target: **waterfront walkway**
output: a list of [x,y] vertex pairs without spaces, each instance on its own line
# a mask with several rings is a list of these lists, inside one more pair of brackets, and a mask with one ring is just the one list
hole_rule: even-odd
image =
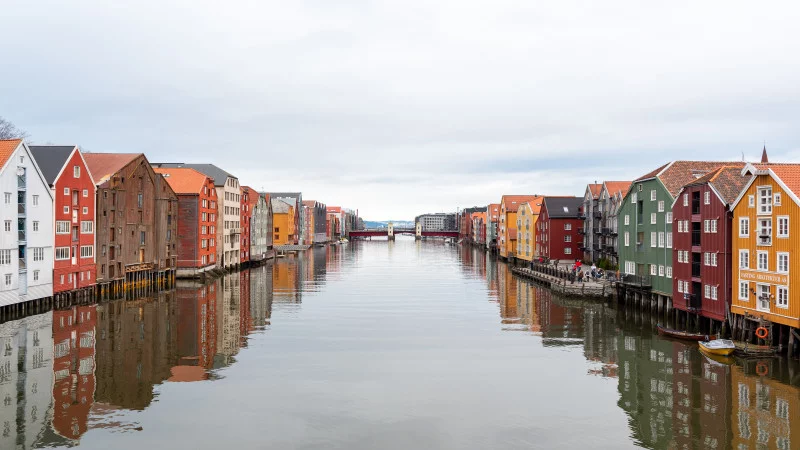
[[587,297],[605,297],[613,295],[613,286],[610,281],[603,279],[590,279],[582,281],[570,281],[570,272],[559,269],[549,270],[533,270],[529,268],[513,268],[512,272],[518,276],[536,281],[548,285],[555,292],[566,296]]

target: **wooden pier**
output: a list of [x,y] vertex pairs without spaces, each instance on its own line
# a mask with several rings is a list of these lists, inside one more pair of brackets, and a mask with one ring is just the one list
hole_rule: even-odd
[[593,280],[585,281],[570,281],[569,272],[563,271],[557,271],[551,274],[526,268],[519,268],[515,267],[511,269],[514,274],[522,278],[526,278],[548,286],[552,291],[563,296],[570,297],[605,298],[613,295],[614,289],[610,282],[604,280],[598,281]]

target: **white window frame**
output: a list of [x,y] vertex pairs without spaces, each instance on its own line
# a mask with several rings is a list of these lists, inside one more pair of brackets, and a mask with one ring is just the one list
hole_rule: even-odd
[[683,206],[688,206],[688,193],[684,193],[683,196]]
[[[777,231],[776,236],[779,238],[789,238],[789,216],[777,216]],[[782,228],[784,228],[785,233],[782,233]]]
[[657,265],[653,264],[651,264],[650,267],[650,275],[655,276],[657,275]]
[[760,186],[757,188],[758,198],[758,206],[757,215],[771,215],[773,208],[772,202],[773,198],[772,196],[773,192],[772,190],[772,186]]
[[666,248],[673,248],[673,237],[672,232],[666,232]]
[[755,206],[755,196],[753,195],[748,195],[748,207],[750,208],[754,208]]
[[710,255],[710,265],[714,267],[717,267],[718,263],[718,256],[716,252],[711,252]]
[[663,232],[658,232],[658,247],[660,248],[664,248],[665,246],[665,233]]
[[739,220],[739,237],[750,237],[749,217],[740,217]]
[[56,221],[56,234],[70,234],[70,221]]
[[572,224],[568,223],[567,222],[564,226],[564,230],[567,231],[571,231],[572,229]]
[[69,260],[70,258],[70,248],[68,247],[57,247],[55,250],[55,260],[58,261],[65,260]]
[[665,207],[665,203],[663,200],[659,200],[661,201],[658,201],[658,212],[664,212]]
[[93,234],[93,221],[81,221],[81,234]]
[[750,290],[749,283],[750,282],[744,281],[739,281],[739,292],[738,296],[739,300],[745,301],[749,301]]
[[654,231],[650,233],[650,240],[651,245],[649,245],[653,248],[656,248],[657,246],[657,233]]
[[782,197],[780,192],[775,192],[773,195],[773,206],[781,206],[782,204]]
[[82,259],[93,258],[93,251],[94,247],[91,245],[88,245],[84,246],[80,246],[80,258]]
[[[769,271],[769,251],[757,250],[757,270],[762,271]],[[762,262],[764,263],[762,267]]]
[[630,246],[630,234],[627,230],[624,234],[624,244],[626,247]]
[[681,220],[679,221],[678,222],[678,233],[682,233],[683,231],[683,221]]
[[775,303],[776,307],[784,309],[788,309],[788,300],[789,302],[788,287],[786,286],[777,286],[775,297]]
[[705,219],[703,222],[703,232],[705,233],[709,233],[710,231],[710,221],[709,219]]
[[66,186],[63,190],[63,195],[68,195],[66,196],[70,195],[70,189],[67,187]]
[[671,212],[666,212],[665,217],[665,222],[667,225],[671,225],[673,220],[673,213]]
[[80,166],[77,166],[77,165],[73,167],[73,177],[76,178],[80,178],[81,173]]
[[703,265],[705,266],[709,266],[710,264],[710,256],[709,252],[704,252],[703,255]]
[[714,300],[718,300],[718,286],[711,286],[711,299]]
[[671,279],[673,276],[672,266],[667,266],[666,265],[665,270],[666,277]]
[[566,247],[564,250],[564,254],[569,255],[573,254],[572,253],[571,249],[570,247]]
[[718,219],[712,219],[710,222],[710,232],[713,233],[717,233],[718,231]]
[[657,224],[657,213],[653,212],[650,216],[650,223],[653,224]]
[[656,201],[657,199],[657,191],[654,189],[653,188],[650,192],[650,200],[652,201]]
[[663,265],[659,265],[658,268],[658,275],[662,277],[665,275],[665,266]]
[[82,194],[82,195],[84,198],[88,198],[88,189],[83,189]]
[[706,284],[704,284],[703,287],[703,293],[704,298],[709,299],[710,299],[710,285]]
[[625,215],[624,218],[624,225],[630,225],[630,217],[629,215]]
[[[776,252],[776,271],[779,273],[788,274],[790,265],[790,257],[788,252]],[[786,264],[782,264],[782,259],[783,261]]]
[[747,249],[740,249],[739,252],[739,268],[749,269],[750,268],[749,261],[749,250]]

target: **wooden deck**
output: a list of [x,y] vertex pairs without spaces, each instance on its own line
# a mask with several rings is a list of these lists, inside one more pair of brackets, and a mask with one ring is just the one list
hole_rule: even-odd
[[614,291],[613,285],[607,281],[590,281],[582,282],[576,281],[573,283],[565,279],[551,275],[538,272],[525,268],[512,268],[512,272],[519,277],[535,281],[547,285],[554,292],[561,295],[569,297],[603,298],[612,296]]

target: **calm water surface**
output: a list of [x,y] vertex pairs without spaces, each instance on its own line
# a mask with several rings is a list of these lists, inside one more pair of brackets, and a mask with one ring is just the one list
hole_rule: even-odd
[[0,449],[80,446],[105,449],[214,448],[334,449],[643,448],[800,449],[800,366],[780,359],[723,364],[704,358],[694,346],[656,336],[649,317],[598,303],[559,299],[540,287],[514,278],[507,267],[472,249],[400,238],[396,242],[374,241],[317,249],[297,258],[287,258],[204,285],[191,284],[151,297],[61,310],[0,324]]

